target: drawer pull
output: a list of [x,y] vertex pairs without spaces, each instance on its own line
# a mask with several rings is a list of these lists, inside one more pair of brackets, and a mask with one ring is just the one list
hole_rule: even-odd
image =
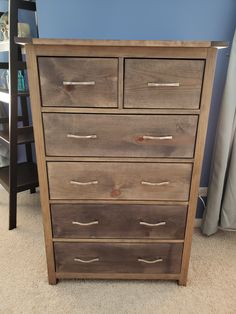
[[145,135],[141,137],[145,140],[172,140],[173,138],[173,136],[147,136]]
[[66,86],[93,86],[95,85],[95,81],[63,81],[63,85]]
[[75,181],[71,180],[73,181],[70,181],[70,184],[75,185],[85,186],[90,185],[94,185],[98,184],[98,181],[83,182]]
[[76,222],[78,221],[72,221],[72,224],[74,225],[85,226],[96,225],[100,222],[97,221],[94,221],[86,223]]
[[154,260],[149,260],[141,259],[141,258],[137,260],[140,262],[141,262],[149,264],[153,264],[161,262],[163,262],[163,259],[161,258]]
[[171,83],[161,83],[149,82],[147,83],[148,87],[179,87],[180,85],[180,83],[179,82]]
[[142,185],[157,186],[163,186],[168,185],[171,183],[169,181],[159,182],[152,182],[142,181],[141,183]]
[[69,138],[80,139],[93,139],[97,138],[97,135],[79,135],[71,134],[67,134],[68,139]]
[[157,223],[149,223],[141,221],[140,220],[140,225],[150,226],[151,227],[155,227],[159,226],[166,225],[166,222],[165,221]]
[[74,258],[75,263],[76,262],[85,263],[91,263],[99,261],[99,258],[97,258],[89,260],[83,260],[78,258]]

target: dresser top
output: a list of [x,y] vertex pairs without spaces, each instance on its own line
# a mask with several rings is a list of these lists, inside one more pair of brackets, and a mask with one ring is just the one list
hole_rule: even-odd
[[164,40],[166,41],[160,40],[106,40],[74,39],[53,39],[35,38],[28,40],[18,38],[16,42],[22,44],[31,43],[37,45],[62,45],[73,46],[77,45],[82,46],[116,46],[123,47],[121,46],[130,47],[178,47],[206,48],[210,47],[219,48],[224,48],[228,47],[228,43],[223,41],[172,41]]

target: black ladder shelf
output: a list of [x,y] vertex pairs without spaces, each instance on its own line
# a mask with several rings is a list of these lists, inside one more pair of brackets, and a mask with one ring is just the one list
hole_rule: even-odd
[[[0,168],[0,183],[9,193],[9,230],[16,228],[17,206],[17,193],[22,191],[29,190],[33,193],[38,185],[37,165],[33,162],[32,147],[31,145],[34,141],[33,128],[29,123],[29,110],[27,102],[29,95],[28,91],[22,92],[18,92],[18,70],[26,70],[26,64],[23,59],[23,55],[22,48],[14,42],[18,34],[18,15],[19,9],[34,11],[36,16],[36,6],[35,2],[19,0],[8,0],[8,6],[9,32],[9,40],[0,42],[0,52],[8,52],[8,62],[0,62],[0,69],[9,69],[9,90],[0,89],[0,102],[9,104],[9,117],[0,117],[0,123],[4,124],[7,126],[4,131],[0,131],[0,140],[9,146],[9,166]],[[26,153],[26,162],[18,163],[18,145],[24,144]],[[22,115],[18,116],[18,108],[20,102]],[[23,125],[19,128],[19,121]],[[37,18],[36,21],[36,28],[37,26]]]

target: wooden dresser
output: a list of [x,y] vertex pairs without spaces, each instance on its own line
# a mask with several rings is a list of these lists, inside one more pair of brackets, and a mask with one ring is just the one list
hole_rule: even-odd
[[26,48],[35,137],[48,268],[49,283],[54,284],[61,278],[142,279],[162,279],[177,280],[181,286],[186,284],[192,236],[210,104],[217,48],[225,44],[209,42],[131,41],[56,40],[34,39]]

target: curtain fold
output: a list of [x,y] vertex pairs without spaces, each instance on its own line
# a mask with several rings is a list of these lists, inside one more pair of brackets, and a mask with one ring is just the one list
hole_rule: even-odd
[[208,193],[207,205],[203,216],[202,231],[204,235],[212,235],[220,228],[226,230],[232,230],[236,231],[236,133],[236,53],[236,31],[235,33],[231,50],[226,82],[224,91],[218,125],[216,134],[216,138],[213,155],[212,162]]

